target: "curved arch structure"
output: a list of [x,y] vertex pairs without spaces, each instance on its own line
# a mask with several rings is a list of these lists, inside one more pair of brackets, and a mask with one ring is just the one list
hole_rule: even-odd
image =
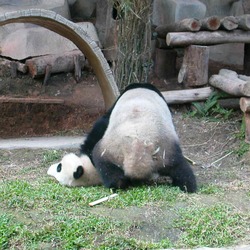
[[0,15],[0,26],[11,23],[32,23],[41,26],[59,34],[64,37],[72,41],[83,53],[91,64],[96,75],[102,92],[105,104],[105,108],[108,109],[114,102],[119,94],[119,91],[115,82],[113,75],[109,66],[101,50],[97,45],[87,34],[81,27],[58,14],[52,11],[39,9],[30,9],[28,10],[23,10],[12,12],[5,13],[4,15]]

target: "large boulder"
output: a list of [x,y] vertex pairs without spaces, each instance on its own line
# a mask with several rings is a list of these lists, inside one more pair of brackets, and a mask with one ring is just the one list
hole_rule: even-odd
[[[39,26],[34,26],[28,27],[23,24],[19,24],[19,28],[14,30],[12,25],[6,25],[4,32],[0,32],[0,46],[1,48],[0,55],[14,59],[18,60],[22,60],[26,58],[50,54],[62,54],[65,52],[77,49],[75,45],[69,40],[51,31]],[[93,24],[89,22],[83,22],[77,24],[82,27],[93,40],[100,46],[100,44],[95,28]]]
[[19,10],[31,9],[31,8],[51,10],[54,11],[59,14],[66,18],[70,18],[70,13],[69,9],[68,2],[67,0],[55,0],[51,1],[45,0],[38,0],[40,1],[34,0],[1,0],[0,10],[0,14],[2,14],[8,12]]
[[159,25],[163,25],[176,22],[181,20],[185,18],[194,18],[201,19],[205,17],[206,11],[206,6],[198,0],[154,0],[153,5],[153,11],[152,20],[153,24],[157,26]]

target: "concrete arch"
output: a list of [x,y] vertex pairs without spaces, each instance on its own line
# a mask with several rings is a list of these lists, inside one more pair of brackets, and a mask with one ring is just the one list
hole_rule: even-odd
[[0,26],[11,23],[32,23],[41,26],[59,34],[64,37],[72,41],[83,53],[88,59],[93,68],[98,80],[98,82],[102,91],[106,109],[108,109],[114,102],[119,94],[119,91],[115,82],[113,75],[109,66],[101,50],[97,45],[87,34],[81,27],[58,14],[52,11],[37,9],[31,9],[27,10],[23,10],[12,12],[5,13],[4,15],[0,15]]

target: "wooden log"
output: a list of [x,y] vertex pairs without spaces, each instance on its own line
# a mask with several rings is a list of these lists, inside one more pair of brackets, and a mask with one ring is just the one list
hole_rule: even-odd
[[233,79],[231,80],[236,79],[236,80],[238,79],[238,75],[235,71],[227,69],[220,69],[219,74],[219,75],[229,78]]
[[246,75],[239,74],[238,77],[240,79],[244,81],[250,82],[250,76],[246,76]]
[[218,88],[229,94],[236,96],[250,96],[250,83],[244,81],[239,79],[231,79],[227,77],[219,75],[212,75],[209,80],[209,82],[213,87]]
[[46,72],[46,69],[47,65],[51,65],[51,73],[69,72],[73,71],[75,67],[74,60],[74,56],[79,55],[80,57],[81,64],[81,68],[83,68],[85,63],[85,59],[83,54],[80,51],[76,50],[74,51],[66,52],[65,54],[55,55],[49,55],[37,57],[30,59],[26,60],[26,64],[29,70],[29,72],[33,78],[44,76]]
[[249,98],[244,97],[240,98],[240,107],[243,112],[250,112],[250,98]]
[[220,18],[216,16],[211,16],[206,18],[205,18],[201,20],[201,28],[199,29],[204,30],[208,30],[213,31],[218,30],[221,24],[220,22]]
[[195,33],[191,32],[171,32],[167,34],[166,41],[168,46],[187,46],[192,44],[193,45],[214,45],[228,43],[250,43],[250,32],[248,31],[244,31],[236,29],[237,30],[229,31],[231,32],[223,31],[216,31],[212,32],[208,31],[200,31]]
[[250,30],[250,14],[244,14],[246,15],[237,16],[238,22],[238,28],[241,29],[248,31]]
[[185,49],[183,61],[181,68],[178,75],[178,82],[181,83],[183,82],[186,86],[201,86],[207,84],[208,80],[208,72],[209,52],[209,48],[206,46],[191,45]]
[[204,87],[202,88],[191,89],[179,90],[165,91],[161,92],[165,99],[168,104],[180,104],[187,103],[195,101],[203,101],[205,100],[212,94],[213,90],[211,87]]
[[63,104],[65,101],[63,99],[53,98],[43,98],[45,99],[39,98],[33,98],[29,97],[23,98],[10,97],[6,97],[2,96],[4,97],[0,97],[0,103],[34,103],[51,104]]
[[230,31],[238,28],[238,19],[234,16],[227,16],[221,19],[221,27],[219,28],[224,29]]
[[244,113],[245,123],[245,141],[248,143],[250,143],[250,98],[241,97],[243,98],[240,99],[240,107],[243,113]]
[[194,18],[186,18],[188,19],[184,19],[178,22],[166,25],[163,25],[156,27],[155,31],[157,32],[158,37],[163,38],[165,38],[168,32],[176,32],[189,31],[196,32],[194,31],[199,31],[201,26],[201,22],[198,20]]

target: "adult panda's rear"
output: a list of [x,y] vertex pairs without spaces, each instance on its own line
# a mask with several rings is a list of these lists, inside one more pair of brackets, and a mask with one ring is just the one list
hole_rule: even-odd
[[[103,136],[95,146],[91,154],[94,165],[101,176],[105,186],[111,188],[124,188],[136,182],[153,179],[156,176],[171,176],[174,186],[178,186],[182,190],[189,192],[196,192],[196,181],[192,170],[182,154],[178,137],[173,124],[171,114],[163,96],[152,84],[131,84],[125,90],[114,105],[108,112],[108,122],[106,119],[106,129]],[[95,129],[98,130],[97,126],[92,132],[93,135]]]

